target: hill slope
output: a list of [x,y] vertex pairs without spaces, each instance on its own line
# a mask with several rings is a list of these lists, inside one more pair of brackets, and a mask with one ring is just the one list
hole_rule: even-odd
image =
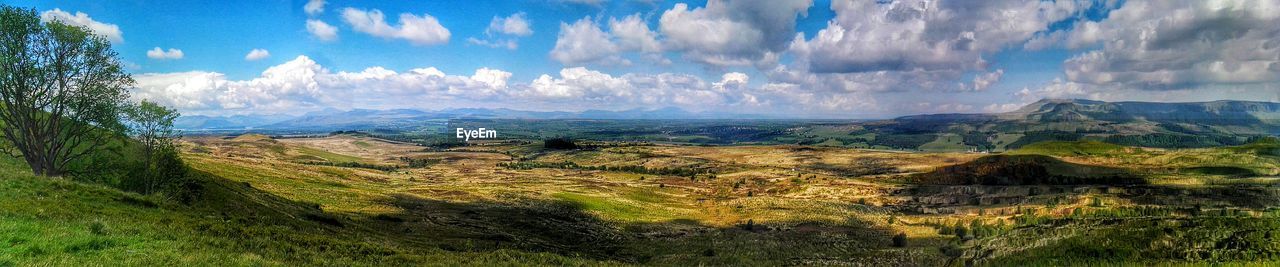
[[1085,139],[1103,141],[1108,143],[1136,146],[1174,148],[1239,145],[1264,136],[1280,134],[1280,103],[1240,101],[1224,101],[1180,103],[1132,102],[1109,102],[1086,100],[1044,99],[1012,112],[992,114],[940,114],[908,116],[865,124],[865,130],[855,132],[850,135],[875,134],[887,140],[868,140],[869,144],[899,148],[916,149],[921,142],[900,142],[895,140],[931,139],[941,133],[965,135],[964,145],[980,150],[1005,150],[1043,141],[1073,141]]
[[80,266],[110,263],[127,266],[362,265],[487,265],[515,262],[556,265],[601,264],[595,261],[570,258],[554,254],[501,250],[478,252],[454,252],[399,244],[395,241],[346,227],[348,219],[318,210],[315,205],[287,200],[251,187],[202,173],[198,174],[204,192],[189,205],[66,180],[33,177],[11,158],[0,159],[0,265],[51,265]]

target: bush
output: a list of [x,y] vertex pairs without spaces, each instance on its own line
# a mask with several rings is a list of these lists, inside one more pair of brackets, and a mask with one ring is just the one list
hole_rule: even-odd
[[905,233],[898,233],[898,234],[894,236],[892,240],[894,248],[895,247],[906,247],[907,245],[907,237]]
[[544,140],[544,148],[549,149],[577,149],[578,147],[571,139],[565,138],[553,138]]

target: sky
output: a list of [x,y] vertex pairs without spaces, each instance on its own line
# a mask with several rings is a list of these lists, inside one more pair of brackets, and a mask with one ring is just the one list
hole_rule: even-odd
[[4,4],[35,9],[42,19],[83,26],[109,40],[136,81],[131,96],[174,107],[186,115],[300,114],[325,109],[397,109],[504,108],[541,111],[623,110],[675,107],[695,112],[766,114],[803,118],[882,118],[909,114],[1005,112],[1044,98],[1178,102],[1226,100],[1280,101],[1280,0],[1058,1],[815,1],[811,0],[685,1],[629,0],[393,1],[296,0],[292,1],[54,1],[4,0]]

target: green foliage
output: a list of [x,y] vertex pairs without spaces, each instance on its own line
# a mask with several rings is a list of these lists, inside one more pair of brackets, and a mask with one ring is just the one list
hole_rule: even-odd
[[565,138],[553,138],[544,140],[544,145],[543,145],[545,149],[576,149],[579,147],[571,139]]
[[1123,145],[1132,146],[1172,148],[1184,148],[1207,147],[1237,145],[1245,143],[1240,137],[1236,135],[1198,134],[1193,135],[1181,134],[1147,134],[1143,135],[1111,135],[1106,138],[1105,142]]
[[991,151],[995,149],[996,145],[991,143],[991,138],[997,134],[993,132],[969,132],[962,135],[963,140],[962,142],[964,145],[976,147],[981,151]]
[[867,144],[878,146],[882,146],[899,149],[918,149],[920,146],[933,141],[937,139],[938,135],[934,134],[878,134],[873,140],[869,140]]
[[35,174],[43,176],[62,176],[73,162],[95,153],[124,131],[119,119],[122,111],[127,105],[128,89],[133,83],[106,39],[91,33],[88,28],[68,25],[57,21],[42,22],[34,10],[0,5],[0,68],[4,73],[0,79],[0,118],[5,127],[0,127],[10,146],[19,152]]

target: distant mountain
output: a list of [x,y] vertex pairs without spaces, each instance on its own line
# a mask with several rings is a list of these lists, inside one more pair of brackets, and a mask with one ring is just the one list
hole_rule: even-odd
[[1276,123],[1280,118],[1280,103],[1244,101],[1224,101],[1177,103],[1137,102],[1108,102],[1084,100],[1045,99],[1004,115],[1017,119],[1046,122],[1073,121],[1088,121],[1092,120],[1119,123],[1146,121],[1165,123],[1181,123],[1223,125],[1250,125],[1262,123]]
[[356,109],[348,111],[340,111],[332,109],[327,109],[320,111],[307,113],[299,117],[263,126],[266,129],[359,129],[401,124],[422,119],[430,114],[423,111],[408,109],[377,110],[365,109]]
[[1244,101],[1226,101],[1171,103],[1149,102],[1109,102],[1073,99],[1045,99],[1027,105],[1013,112],[990,114],[936,114],[904,116],[891,121],[913,123],[971,123],[996,122],[1008,124],[1034,124],[1053,128],[1060,125],[1070,128],[1113,126],[1131,124],[1156,124],[1194,126],[1242,126],[1248,128],[1270,128],[1265,126],[1280,124],[1280,103]]
[[887,146],[903,148],[914,148],[935,139],[924,135],[960,135],[958,145],[983,148],[1014,148],[1035,142],[1052,140],[1069,141],[1084,139],[1096,139],[1118,144],[1161,147],[1195,147],[1240,144],[1262,136],[1280,134],[1280,103],[1244,101],[1223,101],[1176,103],[1142,102],[1112,102],[1072,99],[1044,99],[1007,113],[987,114],[936,114],[907,116],[864,124],[865,132],[879,134],[884,139],[895,140],[877,142]]
[[[241,115],[226,117],[194,116],[186,116],[179,118],[176,128],[198,130],[234,130],[245,129],[278,130],[321,131],[371,129],[395,129],[419,126],[435,121],[454,119],[557,119],[642,120],[665,119],[740,119],[744,115],[738,114],[705,112],[701,113],[690,112],[679,108],[669,107],[658,109],[634,109],[618,111],[590,110],[579,112],[567,112],[555,111],[549,112],[506,109],[465,108],[430,111],[407,109],[376,110],[366,109],[357,109],[345,111],[332,108],[308,113],[295,117],[269,116],[247,116]],[[779,118],[766,115],[754,115],[750,118]]]
[[174,126],[176,129],[189,130],[238,130],[258,128],[262,126],[288,120],[293,118],[292,116],[282,115],[245,115],[223,116],[210,116],[195,115],[191,116],[182,116],[174,120]]

